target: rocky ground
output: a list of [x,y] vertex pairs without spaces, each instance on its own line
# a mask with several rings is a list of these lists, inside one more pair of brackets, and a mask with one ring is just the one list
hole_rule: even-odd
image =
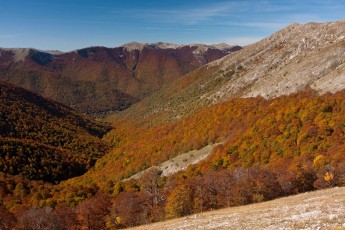
[[161,171],[161,176],[169,176],[177,172],[181,171],[186,170],[189,165],[196,164],[210,155],[213,149],[218,143],[215,144],[206,146],[201,149],[197,150],[193,150],[183,154],[181,154],[176,157],[162,163],[160,165],[151,167],[136,174],[131,177],[133,179],[137,179],[141,178],[144,174],[149,172],[152,170],[157,170]]

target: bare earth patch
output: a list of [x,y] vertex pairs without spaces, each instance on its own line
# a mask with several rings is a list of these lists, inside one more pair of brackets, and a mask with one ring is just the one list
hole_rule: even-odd
[[161,177],[162,176],[169,176],[177,172],[185,170],[189,165],[196,164],[200,161],[206,158],[212,152],[213,148],[219,144],[220,143],[215,143],[217,144],[208,145],[199,150],[193,150],[183,154],[179,155],[174,158],[164,162],[157,166],[154,166],[135,174],[130,178],[133,179],[137,179],[141,178],[143,174],[153,169],[154,168],[156,168],[162,171]]
[[283,198],[261,203],[224,209],[192,215],[187,217],[167,221],[133,228],[138,230],[143,229],[200,229],[345,229],[345,187],[335,188],[311,192]]

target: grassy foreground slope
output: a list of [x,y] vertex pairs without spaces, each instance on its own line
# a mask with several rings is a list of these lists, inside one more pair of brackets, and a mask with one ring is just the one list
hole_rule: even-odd
[[257,204],[230,208],[207,212],[168,221],[132,228],[134,230],[149,229],[153,230],[164,229],[205,229],[345,229],[345,186],[328,189],[291,196]]

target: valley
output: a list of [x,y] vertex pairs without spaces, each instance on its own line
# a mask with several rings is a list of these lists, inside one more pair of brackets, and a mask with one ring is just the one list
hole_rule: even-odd
[[345,101],[344,48],[345,20],[335,22],[293,24],[256,43],[244,47],[224,45],[178,45],[170,43],[128,43],[117,48],[91,47],[65,53],[32,49],[0,49],[0,229],[34,229],[115,229],[142,226],[137,229],[194,229],[200,227],[208,229],[268,228],[343,228],[345,220],[343,216],[345,176]]
[[242,48],[238,46],[209,46],[196,44],[192,45],[180,45],[161,43],[148,44],[130,43],[116,48],[96,47],[90,47],[65,53],[53,52],[48,52],[32,49],[0,49],[0,79],[14,84],[70,106],[80,112],[95,116],[123,110],[159,89],[166,84],[205,64]]
[[136,120],[141,117],[147,118],[145,122],[169,122],[193,113],[197,109],[234,98],[248,98],[253,97],[274,98],[281,95],[286,95],[303,90],[307,86],[320,93],[335,92],[344,89],[345,85],[344,66],[344,44],[345,20],[335,22],[320,23],[293,24],[254,44],[250,45],[239,51],[204,66],[163,88],[122,113],[110,115],[107,120],[130,119]]

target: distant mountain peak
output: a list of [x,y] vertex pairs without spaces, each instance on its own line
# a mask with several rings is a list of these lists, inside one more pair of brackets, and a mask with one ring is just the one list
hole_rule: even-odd
[[196,43],[192,44],[178,44],[165,42],[147,43],[131,42],[123,45],[120,47],[125,47],[126,49],[130,51],[135,50],[141,50],[145,47],[163,49],[177,49],[188,46],[191,47],[197,47],[198,52],[204,52],[208,50],[210,48],[212,49],[227,50],[238,46],[231,46],[225,43],[207,45],[207,44]]
[[145,43],[133,42],[129,42],[131,43],[127,43],[120,46],[120,47],[124,47],[125,48],[129,51],[136,50],[141,50],[150,43]]
[[30,48],[4,48],[3,50],[12,52],[14,54],[14,58],[16,62],[22,61],[26,60],[25,59],[29,54],[32,49]]
[[184,45],[181,45],[172,43],[164,42],[157,42],[155,43],[151,43],[150,46],[153,47],[159,48],[162,49],[177,49]]
[[141,50],[145,47],[163,49],[176,49],[181,47],[185,45],[183,45],[177,44],[165,42],[147,43],[131,42],[123,45],[120,47],[125,47],[128,51],[137,50]]
[[232,47],[234,47],[226,43],[219,43],[217,44],[211,44],[210,46],[220,49],[228,49]]
[[32,54],[35,53],[39,53],[53,55],[60,55],[64,53],[64,52],[57,50],[42,50],[31,48],[0,48],[0,57],[1,55],[1,51],[9,52],[13,53],[15,62],[17,62],[24,61],[27,56]]

